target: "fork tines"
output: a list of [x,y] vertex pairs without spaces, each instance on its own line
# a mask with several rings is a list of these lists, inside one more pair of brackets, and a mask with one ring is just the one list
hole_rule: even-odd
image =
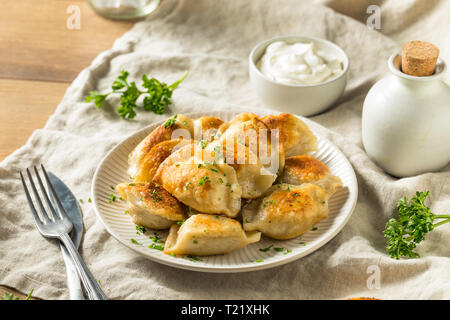
[[[41,217],[39,216],[35,207],[23,175],[21,171],[20,173],[21,179],[30,208],[35,219],[37,224],[43,223],[45,224],[51,221],[55,221],[61,219],[67,215],[57,196],[55,191],[49,179],[46,171],[43,165],[41,163],[41,168],[49,190],[46,190],[36,166],[33,167],[41,192],[49,209],[50,215],[44,205],[37,189],[31,173],[28,167],[26,170],[31,188],[33,192],[34,197],[38,203],[41,213]],[[50,199],[49,193],[54,201],[52,204]],[[59,210],[57,210],[53,204],[56,203]]]

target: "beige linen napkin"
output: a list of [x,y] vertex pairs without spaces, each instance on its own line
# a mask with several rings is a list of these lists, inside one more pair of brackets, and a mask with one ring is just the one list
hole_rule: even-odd
[[[34,288],[34,295],[46,299],[68,299],[65,270],[59,247],[40,236],[35,227],[18,176],[18,171],[41,162],[68,184],[77,197],[84,200],[83,208],[85,232],[80,251],[91,271],[100,282],[109,298],[124,299],[340,299],[358,296],[368,296],[386,299],[450,299],[450,225],[445,225],[432,232],[418,249],[422,258],[396,261],[386,255],[382,231],[400,197],[413,195],[416,190],[431,190],[432,211],[450,213],[450,166],[439,172],[401,179],[390,177],[369,160],[361,144],[361,113],[364,97],[371,85],[387,72],[387,59],[403,39],[392,40],[378,31],[368,29],[365,24],[312,1],[198,1],[179,1],[167,14],[139,23],[115,43],[112,49],[100,54],[87,69],[83,70],[67,91],[61,103],[44,128],[33,133],[29,141],[0,164],[0,284],[14,287],[24,292]],[[106,91],[122,69],[128,70],[135,81],[145,72],[170,83],[189,70],[189,76],[174,93],[170,114],[212,110],[245,110],[262,107],[249,82],[247,58],[252,47],[261,40],[284,34],[301,34],[325,38],[337,43],[347,52],[351,62],[348,85],[345,94],[331,110],[312,118],[317,124],[314,129],[334,142],[350,160],[356,172],[359,185],[359,199],[353,216],[341,232],[321,249],[299,260],[274,269],[238,274],[208,274],[177,269],[153,262],[129,250],[108,234],[88,202],[93,173],[102,158],[115,144],[142,127],[167,117],[141,111],[134,120],[124,121],[113,112],[119,101],[117,97],[109,97],[107,106],[100,112],[91,104],[83,103],[83,97],[91,90]],[[449,30],[447,21],[426,20],[429,30]],[[439,5],[427,7],[431,16],[438,16],[447,1],[441,1]],[[381,24],[392,25],[390,18],[399,14],[384,10]],[[375,269],[379,271],[380,283],[374,286],[370,279]],[[448,49],[441,56],[450,63]],[[416,17],[425,22],[426,14]],[[424,1],[409,1],[412,6]],[[384,6],[397,1],[383,1]],[[346,14],[345,8],[335,8]],[[416,35],[408,28],[409,35]],[[393,26],[389,32],[397,32]]]

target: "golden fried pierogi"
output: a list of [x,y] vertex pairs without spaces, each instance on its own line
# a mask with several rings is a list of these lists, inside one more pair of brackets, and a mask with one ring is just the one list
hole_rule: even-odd
[[121,183],[115,188],[119,193],[127,202],[127,211],[134,223],[143,226],[154,229],[167,229],[175,222],[185,219],[186,215],[186,207],[164,189],[153,183],[141,184],[129,183],[131,184]]
[[330,196],[335,193],[338,188],[342,186],[342,182],[340,178],[331,174],[330,169],[322,162],[310,156],[295,156],[286,158],[284,171],[279,180],[284,183],[296,185],[300,185],[304,183],[313,183],[323,188]]
[[328,195],[322,188],[316,185],[307,183],[300,186],[285,184],[275,185],[267,191],[265,196],[252,202],[242,210],[244,230],[249,231],[260,231],[267,236],[279,240],[284,240],[294,238],[311,229],[313,225],[328,217]]
[[199,256],[223,254],[231,252],[242,248],[251,243],[259,242],[261,233],[256,231],[249,232],[245,232],[239,222],[233,219],[217,215],[195,214],[187,219],[181,226],[176,224],[171,227],[168,238],[165,244],[164,253],[180,255],[195,255]]

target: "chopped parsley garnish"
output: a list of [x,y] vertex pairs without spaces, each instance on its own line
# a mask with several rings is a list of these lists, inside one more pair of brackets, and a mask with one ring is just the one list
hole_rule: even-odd
[[231,184],[229,183],[226,184],[227,187],[231,187]]
[[82,205],[84,203],[83,199],[79,199],[79,201]]
[[194,245],[195,244],[198,244],[198,241],[197,240],[193,240]]
[[88,203],[91,203],[92,201],[90,197],[88,199]]
[[254,262],[258,263],[262,262],[265,260],[261,259],[259,259]]
[[192,261],[197,262],[202,260],[198,257],[190,255],[188,255],[187,258]]
[[145,227],[140,225],[136,225],[136,230],[141,233],[145,233],[146,232],[146,228]]
[[169,254],[174,257],[176,257],[176,254],[172,252]]
[[176,113],[173,117],[168,119],[164,124],[164,128],[170,128],[174,126],[176,122],[177,115]]
[[269,247],[264,248],[260,248],[259,251],[266,252],[270,250],[273,246],[274,245],[270,245]]
[[109,186],[113,191],[115,188],[115,187],[111,185]]
[[286,249],[286,251],[282,254],[286,254],[285,255],[290,253],[293,251],[290,249]]
[[208,176],[204,176],[204,178],[203,176],[199,182],[198,181],[198,186],[202,186],[205,183],[210,183],[211,181]]
[[218,178],[218,182],[221,184],[223,184],[223,182],[224,182],[222,178]]
[[267,207],[269,203],[270,204],[274,204],[274,200],[268,200],[267,202],[266,200],[263,206],[263,207]]
[[109,202],[111,203],[116,201],[116,196],[112,193],[108,196],[110,197]]
[[317,227],[313,227],[311,230],[311,231],[315,231],[319,229]]
[[191,185],[191,182],[187,182],[185,186],[185,189],[188,190],[190,185]]
[[200,140],[199,143],[202,149],[205,149],[208,144],[208,141],[206,140]]
[[219,171],[217,169],[213,168],[209,168],[210,170],[217,173]]
[[141,245],[138,241],[132,238],[130,240],[133,244],[140,245]]
[[129,183],[128,185],[131,186],[135,186],[137,184],[133,183]]
[[177,221],[176,224],[180,226],[184,224],[183,223],[186,221],[184,220],[182,221]]
[[154,237],[149,237],[153,242],[158,243],[164,243],[163,239],[162,241],[161,239],[155,231],[154,233]]
[[280,247],[275,247],[274,250],[280,252],[284,250],[284,248]]
[[160,245],[155,245],[157,244],[153,243],[149,245],[148,248],[154,249],[162,251],[164,250],[164,246]]
[[151,194],[150,195],[154,202],[157,202],[161,200],[162,198],[158,192],[156,191],[158,190],[152,190]]

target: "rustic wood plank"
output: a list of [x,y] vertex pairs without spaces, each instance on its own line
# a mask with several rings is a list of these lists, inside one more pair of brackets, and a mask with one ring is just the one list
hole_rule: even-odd
[[[47,0],[43,1],[29,0],[2,0],[2,10],[0,10],[0,78],[4,78],[66,82],[71,82],[83,68],[89,65],[95,56],[112,46],[114,40],[130,29],[134,22],[128,21],[114,21],[106,19],[96,14],[84,0]],[[66,12],[67,8],[72,5],[80,6],[80,29],[68,29],[66,20],[72,15]]]
[[[85,0],[46,0],[42,1],[30,0],[2,0],[2,10],[0,10],[0,124],[0,161],[16,149],[23,145],[34,130],[42,128],[61,100],[69,84],[83,68],[87,66],[101,52],[111,47],[114,41],[133,26],[134,22],[128,21],[114,21],[106,19],[94,13]],[[69,29],[66,22],[70,15],[66,9],[71,5],[79,6],[81,14],[80,29]],[[21,299],[25,299],[27,295],[5,286],[0,286],[0,300],[5,292],[12,293]]]
[[24,144],[33,131],[44,126],[50,115],[52,114],[62,98],[69,84],[65,83],[46,82],[19,80],[0,79],[0,124],[0,160],[3,160],[5,157]]

